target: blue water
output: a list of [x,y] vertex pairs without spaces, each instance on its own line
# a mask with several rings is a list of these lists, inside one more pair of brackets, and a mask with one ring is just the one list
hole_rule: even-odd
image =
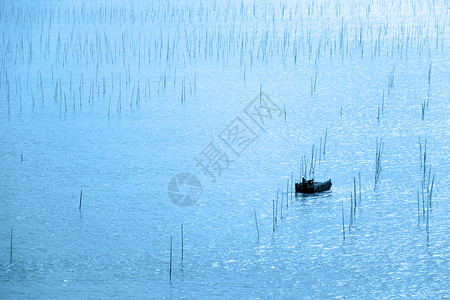
[[[425,299],[450,297],[449,260],[450,253],[449,154],[449,7],[446,1],[427,3],[420,1],[352,1],[348,3],[325,1],[267,3],[263,1],[133,2],[97,1],[82,3],[69,1],[1,3],[0,90],[0,146],[2,209],[0,213],[0,297],[5,298],[385,298],[416,297]],[[332,191],[310,196],[290,195],[286,204],[287,179],[299,180],[302,158],[310,160],[312,144],[318,149],[315,173],[316,180],[333,179]],[[172,203],[167,190],[173,176],[185,172],[192,174],[201,182],[201,194],[197,194],[192,205],[183,208]],[[218,138],[238,116],[254,133],[255,139],[238,157]],[[211,143],[228,156],[229,163],[214,180],[196,162]],[[260,91],[281,110],[260,127],[244,112],[250,103],[258,106]],[[383,140],[380,178],[375,188],[376,142]],[[356,213],[351,216],[351,198],[355,177],[357,185]],[[273,206],[278,190],[277,223],[273,224]],[[422,171],[425,139],[427,143],[425,178]],[[169,274],[171,236],[173,242],[171,279]],[[344,212],[345,242],[342,230],[342,208]],[[258,218],[259,240],[257,233],[254,210]],[[82,189],[82,207],[78,209]],[[183,224],[183,260],[181,230]]]

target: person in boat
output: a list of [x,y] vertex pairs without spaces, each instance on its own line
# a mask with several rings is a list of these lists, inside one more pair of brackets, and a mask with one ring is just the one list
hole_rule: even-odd
[[307,180],[304,178],[304,175],[302,178],[302,186],[306,186],[314,184],[313,183],[313,179]]

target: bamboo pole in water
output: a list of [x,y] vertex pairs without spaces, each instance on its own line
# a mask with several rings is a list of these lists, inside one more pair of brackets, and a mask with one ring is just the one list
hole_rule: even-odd
[[361,174],[359,171],[359,199],[361,204],[361,199],[362,195],[361,190]]
[[356,179],[354,176],[354,212],[356,215],[356,209],[357,205],[356,196],[357,195],[356,192]]
[[319,162],[321,161],[322,151],[322,139],[320,136],[319,141],[319,153],[318,151],[319,155]]
[[420,136],[418,136],[419,140],[419,144],[420,156],[420,168],[422,171],[422,147],[421,143]]
[[262,85],[260,82],[260,86],[259,99],[259,104],[261,105],[262,90]]
[[428,244],[430,239],[429,237],[430,229],[429,225],[430,227],[429,222],[430,214],[429,210],[430,210],[428,206],[426,210],[427,213],[426,218],[427,216],[426,223],[426,228],[427,238],[427,242]]
[[79,208],[79,212],[81,213],[82,201],[82,189],[80,192]]
[[10,237],[10,263],[12,263],[13,253],[13,229],[11,226]]
[[183,262],[184,258],[184,224],[181,224],[181,259]]
[[380,173],[382,168],[381,165],[381,159],[383,148],[383,142],[381,137],[380,142],[378,142],[378,138],[377,137],[376,146],[376,161],[375,176],[375,180],[374,191],[376,188],[376,186],[378,182]]
[[275,224],[277,223],[278,207],[278,202],[279,190],[278,188],[277,194],[277,198],[275,208]]
[[291,201],[292,203],[293,191],[294,185],[293,176],[293,172],[291,172]]
[[272,228],[274,233],[275,229],[275,201],[273,198],[273,219],[272,217],[273,221],[273,225]]
[[351,191],[351,208],[350,212],[349,227],[349,231],[351,230],[351,226],[353,222],[353,210],[354,212],[353,203],[353,196]]
[[430,190],[429,197],[429,206],[431,209],[431,204],[432,196],[433,188],[434,184],[435,174],[433,174],[433,177]]
[[169,271],[169,278],[171,282],[172,266],[172,237],[171,235],[170,244],[170,256]]
[[256,212],[256,208],[254,206],[254,214],[256,226],[257,232],[258,244],[259,242],[259,237],[260,239],[259,230],[257,216]]
[[424,190],[423,186],[424,184],[423,181],[421,185],[422,193],[422,206],[423,214],[425,214],[425,202],[424,198],[425,200],[424,194]]
[[280,214],[280,219],[283,219],[283,203],[284,197],[284,193],[282,190],[281,197],[282,195],[281,199]]
[[286,205],[288,209],[289,204],[288,206],[289,202],[289,179],[287,179],[287,183],[286,196]]
[[419,190],[417,190],[417,204],[418,218],[419,223],[420,221],[420,201]]
[[344,215],[344,211],[343,200],[342,203],[342,229],[343,237],[343,241],[345,241],[345,230]]

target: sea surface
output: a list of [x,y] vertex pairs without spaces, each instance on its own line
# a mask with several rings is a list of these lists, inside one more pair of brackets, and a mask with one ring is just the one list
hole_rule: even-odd
[[[55,1],[0,1],[0,193],[0,299],[149,299],[172,298],[204,299],[405,298],[433,299],[450,297],[450,151],[450,30],[449,1],[366,1],[223,1]],[[297,183],[302,175],[320,181],[332,178],[332,190],[316,195],[293,194],[292,177]]]

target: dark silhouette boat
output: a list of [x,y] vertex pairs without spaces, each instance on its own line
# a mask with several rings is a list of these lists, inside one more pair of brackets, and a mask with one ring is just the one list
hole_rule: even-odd
[[313,180],[306,180],[302,177],[302,181],[298,183],[295,183],[295,193],[311,194],[320,192],[330,190],[331,186],[332,186],[331,179],[328,180],[324,182],[316,182],[312,179]]

